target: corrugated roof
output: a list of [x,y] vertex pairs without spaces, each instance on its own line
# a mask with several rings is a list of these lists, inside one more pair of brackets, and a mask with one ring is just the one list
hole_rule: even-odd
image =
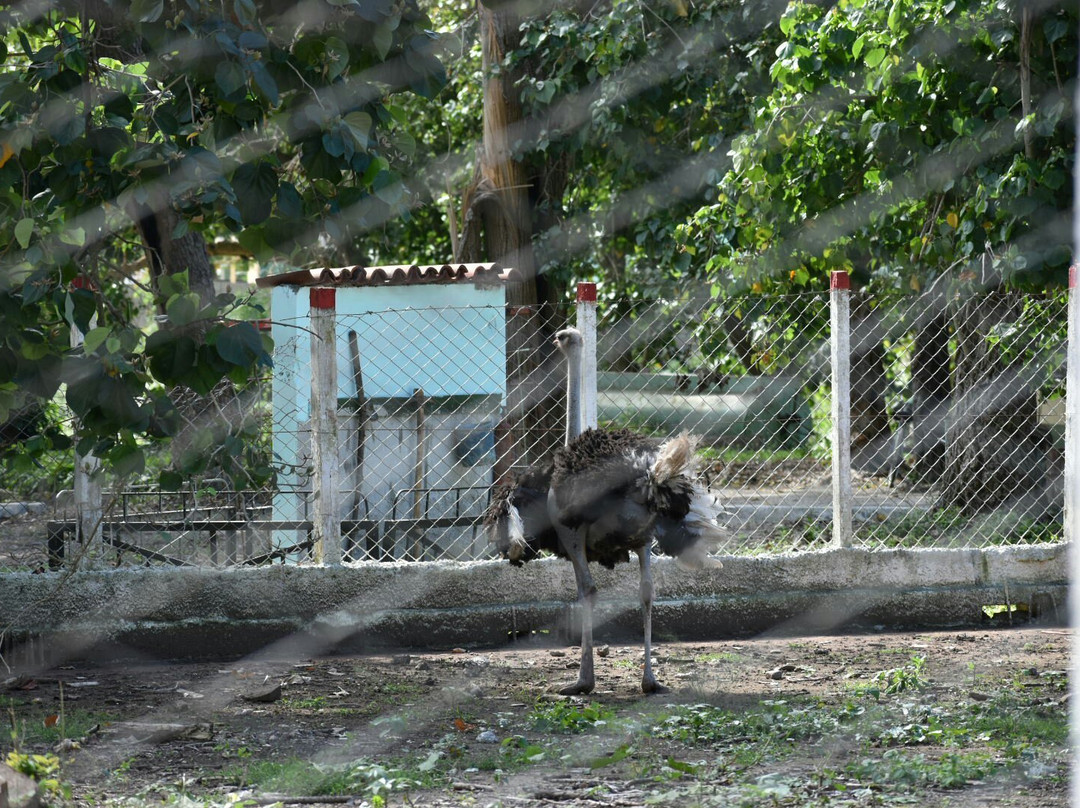
[[482,284],[496,284],[521,281],[520,275],[513,268],[505,268],[496,262],[490,263],[467,263],[432,265],[401,265],[304,269],[257,278],[257,287],[270,288],[282,285],[352,287],[394,285],[413,285],[467,282]]

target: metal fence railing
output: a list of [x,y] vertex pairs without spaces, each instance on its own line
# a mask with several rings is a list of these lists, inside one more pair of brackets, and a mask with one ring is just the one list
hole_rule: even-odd
[[[866,548],[984,546],[1062,541],[1066,296],[993,292],[884,301],[852,293],[850,318],[852,543]],[[565,369],[550,336],[567,322],[536,309],[448,305],[411,309],[339,311],[336,318],[336,460],[337,503],[344,560],[467,560],[492,557],[480,524],[491,486],[516,468],[543,460],[563,441]],[[816,549],[832,543],[830,297],[824,293],[698,300],[613,301],[598,309],[596,406],[600,427],[625,426],[659,436],[690,430],[700,438],[701,474],[727,509],[731,540],[724,552],[759,553]],[[306,317],[276,318],[273,377],[254,387],[187,403],[190,428],[149,466],[165,467],[182,451],[210,452],[224,440],[242,439],[258,472],[245,487],[210,473],[192,476],[179,491],[163,491],[151,484],[104,489],[101,558],[109,564],[226,566],[310,561],[317,489],[312,467],[312,334]],[[0,572],[48,569],[72,564],[86,549],[73,541],[71,457],[60,451],[26,464],[18,448],[44,429],[71,430],[60,404],[51,403],[2,424],[4,505],[0,506]]]

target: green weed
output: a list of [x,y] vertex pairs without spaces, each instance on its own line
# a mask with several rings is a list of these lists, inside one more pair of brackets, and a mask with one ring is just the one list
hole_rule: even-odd
[[240,787],[255,787],[265,792],[287,793],[296,796],[327,796],[362,795],[371,800],[372,804],[384,804],[390,794],[416,788],[420,783],[400,770],[361,760],[338,764],[323,764],[297,759],[284,761],[250,761],[238,770],[227,770],[222,774],[228,779],[233,779]]
[[976,751],[953,753],[949,752],[936,759],[920,754],[910,754],[894,748],[885,752],[880,759],[865,759],[851,763],[844,769],[850,776],[871,786],[890,788],[906,788],[930,785],[945,788],[959,788],[972,781],[983,779],[997,770],[999,766],[988,753]]
[[528,721],[533,729],[542,732],[567,733],[578,733],[607,724],[615,716],[613,711],[595,703],[578,704],[565,701],[537,702],[529,714]]
[[68,789],[61,784],[59,779],[60,767],[60,759],[54,754],[30,754],[13,751],[7,754],[5,762],[9,767],[35,780],[45,793],[55,796],[70,796]]
[[695,662],[707,664],[726,663],[743,663],[747,661],[746,657],[734,652],[719,652],[715,653],[698,654],[694,658]]
[[794,742],[816,738],[836,732],[844,720],[843,714],[830,712],[817,703],[794,705],[786,701],[763,701],[758,708],[735,711],[705,704],[678,706],[673,714],[664,719],[652,729],[656,737],[678,740],[689,744],[738,745],[743,749],[753,745],[774,748]]
[[858,694],[872,697],[879,701],[882,696],[899,694],[905,692],[919,690],[925,687],[927,683],[923,674],[926,661],[925,656],[913,655],[907,665],[877,672],[869,682],[856,685],[855,689]]
[[319,710],[326,706],[326,697],[319,696],[302,699],[285,698],[281,700],[281,706],[288,709],[313,710]]

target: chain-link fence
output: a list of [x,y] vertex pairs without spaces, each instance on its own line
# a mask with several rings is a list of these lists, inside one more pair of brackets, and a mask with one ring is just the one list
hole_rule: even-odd
[[[851,443],[853,543],[865,547],[950,547],[1061,541],[1062,533],[1066,296],[995,293],[960,296],[927,295],[892,303],[854,294],[851,300]],[[566,319],[543,314],[543,307],[447,306],[336,313],[337,501],[344,560],[470,560],[492,556],[480,524],[493,485],[524,465],[543,462],[564,439],[566,367],[551,338]],[[629,427],[658,437],[688,431],[699,437],[700,473],[726,508],[731,540],[723,552],[764,553],[822,548],[832,542],[830,298],[822,293],[715,300],[615,301],[599,307],[597,333],[597,411],[600,427]],[[316,495],[311,472],[312,336],[307,315],[274,319],[275,363],[272,377],[241,391],[233,387],[181,402],[186,426],[150,465],[154,469],[177,465],[177,457],[210,454],[230,441],[238,441],[251,475],[192,473],[175,492],[152,485],[103,486],[99,563],[222,566],[310,560]],[[72,423],[58,402],[20,413],[4,424],[4,520],[0,525],[0,571],[40,570],[69,565],[87,549],[75,540]],[[57,447],[27,460],[26,442],[45,440]]]

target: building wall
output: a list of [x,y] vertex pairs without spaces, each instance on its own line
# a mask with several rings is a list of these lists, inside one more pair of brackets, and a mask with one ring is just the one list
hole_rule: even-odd
[[[482,512],[481,494],[492,482],[493,451],[460,451],[463,440],[476,435],[485,446],[506,402],[505,294],[502,287],[479,287],[468,283],[385,287],[342,287],[336,293],[339,436],[337,451],[341,470],[341,517],[381,520],[414,516],[412,490],[417,484],[417,417],[410,398],[419,390],[427,400],[424,419],[424,458],[420,483],[423,489],[448,489],[422,499],[422,517],[436,518]],[[302,287],[275,286],[271,302],[275,356],[273,390],[274,452],[283,469],[272,515],[279,520],[307,519],[310,486],[304,470],[310,463],[311,336],[309,330],[309,289]],[[355,332],[367,410],[363,468],[358,467],[356,389],[349,332]],[[465,553],[475,538],[470,530],[444,529],[429,531],[424,538],[442,553]],[[386,550],[396,559],[407,551],[407,538],[390,536]],[[288,546],[300,538],[295,531],[279,531],[275,546]],[[471,489],[460,497],[453,489]]]

